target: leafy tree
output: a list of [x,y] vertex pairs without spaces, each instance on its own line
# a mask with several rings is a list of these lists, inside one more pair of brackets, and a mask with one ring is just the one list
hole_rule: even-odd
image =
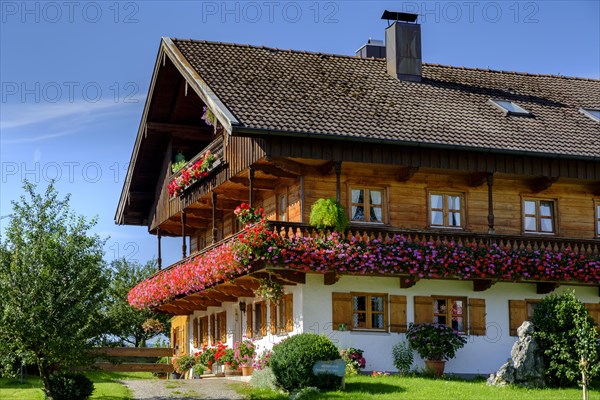
[[600,348],[596,325],[585,306],[576,298],[574,292],[566,292],[559,295],[550,295],[543,299],[535,308],[532,320],[535,327],[534,336],[542,352],[545,366],[545,380],[548,385],[562,387],[576,384],[580,378],[584,391],[591,378],[600,372]]
[[157,269],[156,261],[152,260],[143,265],[136,262],[130,262],[123,258],[111,262],[111,278],[108,290],[106,316],[108,324],[107,333],[119,339],[120,343],[127,343],[136,347],[142,347],[146,346],[146,341],[162,333],[168,335],[169,329],[169,319],[167,315],[153,312],[147,309],[139,310],[131,307],[127,301],[128,291],[138,283],[152,275]]
[[71,210],[68,195],[60,200],[52,182],[43,194],[38,194],[34,185],[24,182],[24,194],[19,201],[12,201],[12,213],[4,238],[0,238],[0,353],[11,354],[27,353],[32,356],[38,368],[49,398],[53,398],[50,381],[53,373],[59,370],[87,365],[91,360],[89,353],[94,338],[98,337],[101,329],[99,305],[102,301],[107,284],[102,261],[104,240],[88,232],[96,223],[95,219],[88,221]]

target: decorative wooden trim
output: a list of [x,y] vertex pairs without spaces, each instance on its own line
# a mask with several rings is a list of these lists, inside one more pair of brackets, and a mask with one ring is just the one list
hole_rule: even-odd
[[488,177],[489,173],[487,172],[474,172],[476,173],[472,173],[467,176],[467,185],[470,187],[479,187],[481,186],[488,181]]
[[324,285],[328,286],[333,285],[338,281],[340,277],[338,276],[336,272],[328,272],[324,274],[323,273]]
[[407,289],[413,287],[419,279],[414,276],[410,275],[400,275],[400,288]]
[[419,167],[401,167],[398,171],[396,178],[397,181],[402,183],[407,182],[413,178],[416,173],[419,169]]
[[536,194],[548,189],[556,182],[558,181],[558,177],[553,177],[544,176],[538,177],[530,180],[529,185],[531,189],[531,193]]
[[489,289],[496,282],[494,282],[490,279],[476,279],[474,280],[473,281],[473,291],[477,292],[481,292]]
[[553,292],[559,285],[558,283],[550,282],[539,282],[537,283],[536,284],[536,293],[539,294],[547,294]]

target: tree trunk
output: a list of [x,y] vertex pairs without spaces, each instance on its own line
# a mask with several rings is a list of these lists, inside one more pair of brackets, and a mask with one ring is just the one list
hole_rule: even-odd
[[44,386],[44,390],[48,400],[53,400],[52,394],[50,390],[50,376],[51,372],[49,367],[47,366],[42,365],[42,363],[40,363],[39,358],[37,363],[40,375],[41,378]]

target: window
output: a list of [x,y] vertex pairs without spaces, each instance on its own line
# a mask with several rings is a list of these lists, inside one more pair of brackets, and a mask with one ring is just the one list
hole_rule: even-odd
[[527,110],[521,107],[515,103],[511,101],[507,100],[495,99],[491,99],[490,102],[505,113],[505,115],[518,116],[531,116],[532,114]]
[[287,333],[293,331],[293,294],[287,294],[275,303],[270,303],[271,333],[273,335],[282,335]]
[[524,199],[523,204],[523,209],[524,213],[523,217],[524,223],[524,232],[529,233],[555,233],[555,212],[554,201],[549,200],[529,199]]
[[352,329],[363,329],[384,330],[387,326],[387,295],[383,294],[374,294],[352,293],[352,310],[353,314],[352,319]]
[[430,226],[435,227],[462,228],[463,224],[464,212],[464,196],[461,194],[435,193],[430,193],[429,197],[430,217]]
[[224,343],[227,341],[226,317],[226,312],[216,313],[215,324],[215,340]]
[[596,200],[598,201],[595,201],[595,218],[596,232],[596,236],[600,237],[600,200]]
[[433,322],[440,324],[447,325],[461,332],[466,332],[466,298],[462,298],[444,297],[445,298],[433,297],[433,312],[434,317]]
[[384,213],[384,189],[355,188],[350,188],[350,196],[351,222],[383,223]]
[[286,194],[285,192],[278,195],[277,196],[277,220],[280,221],[287,221],[288,219],[288,203],[287,192]]
[[580,108],[579,111],[591,119],[596,122],[600,122],[600,110],[598,109]]
[[253,337],[257,338],[261,338],[267,336],[267,306],[265,302],[260,302],[255,304],[254,305],[254,322]]

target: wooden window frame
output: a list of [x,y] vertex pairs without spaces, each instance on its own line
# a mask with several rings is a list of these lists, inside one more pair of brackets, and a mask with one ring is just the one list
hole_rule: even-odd
[[[286,188],[276,193],[275,199],[276,203],[276,213],[275,220],[283,222],[289,222],[289,196],[288,191],[286,186]],[[285,208],[282,213],[281,207],[280,200],[282,196],[285,196]],[[283,214],[284,219],[281,218],[282,214]]]
[[209,343],[208,339],[209,335],[208,328],[208,316],[203,316],[205,317],[200,317],[198,320],[199,325],[198,329],[199,335],[199,342],[200,346],[208,345]]
[[469,330],[468,302],[468,298],[464,296],[445,296],[435,295],[431,296],[432,302],[433,307],[435,307],[435,300],[446,300],[446,314],[439,313],[435,313],[435,308],[432,308],[432,312],[433,320],[434,321],[436,316],[443,316],[446,318],[446,322],[444,325],[451,327],[452,320],[452,316],[460,314],[455,314],[451,313],[451,307],[448,305],[453,301],[459,300],[463,302],[462,314],[461,315],[463,318],[463,330],[456,330],[464,334],[467,334]]
[[[350,224],[389,225],[388,212],[388,192],[386,187],[378,186],[372,186],[348,183],[347,188],[347,211]],[[381,207],[382,211],[381,222],[375,222],[363,220],[364,221],[357,221],[352,219],[352,209],[353,205],[362,205],[364,210],[364,216],[370,216],[370,204],[365,201],[369,198],[368,193],[370,190],[381,191],[382,202]],[[363,203],[352,203],[352,190],[363,190],[364,194]]]
[[252,338],[257,339],[261,339],[265,337],[268,333],[268,329],[264,332],[269,322],[267,317],[266,310],[268,307],[268,303],[265,301],[261,301],[253,304],[253,325]]
[[[468,225],[467,212],[467,192],[439,190],[426,190],[427,200],[427,224],[429,228],[434,229],[466,230]],[[447,200],[448,196],[459,196],[461,203],[461,208],[459,209],[461,226],[449,226],[449,213],[457,211],[448,209],[448,202]],[[443,225],[433,225],[432,213],[433,210],[431,198],[432,195],[442,195],[442,209],[435,209],[435,211],[441,211],[443,215]]]
[[[350,292],[351,312],[351,325],[350,330],[359,331],[388,332],[389,323],[388,318],[389,307],[388,305],[389,297],[387,293],[378,293],[356,292]],[[374,328],[370,327],[372,319],[373,312],[371,308],[371,297],[383,297],[383,312],[374,312],[383,315],[383,328]],[[366,296],[366,310],[355,310],[353,298],[357,296]],[[365,313],[365,320],[367,324],[367,327],[354,327],[354,315],[358,312]]]
[[[522,234],[527,235],[544,235],[555,236],[559,235],[558,201],[556,199],[532,197],[528,196],[521,196],[521,206]],[[551,217],[553,232],[545,232],[541,231],[541,219],[547,219],[547,217],[542,218],[539,211],[541,202],[548,202],[552,204],[552,219]],[[534,217],[536,221],[536,231],[532,231],[526,230],[526,217]],[[525,201],[535,201],[535,215],[525,213]]]
[[600,199],[595,199],[594,202],[594,222],[595,228],[594,226],[595,232],[595,237],[600,238]]

